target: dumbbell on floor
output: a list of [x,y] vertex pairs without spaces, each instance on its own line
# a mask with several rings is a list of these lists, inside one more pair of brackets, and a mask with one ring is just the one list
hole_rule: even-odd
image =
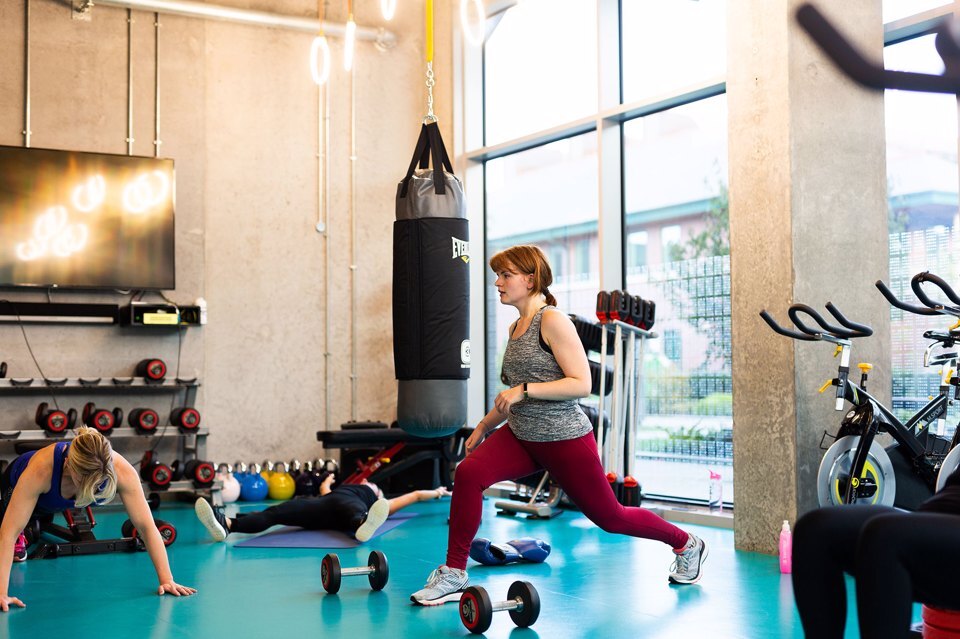
[[389,571],[386,556],[380,551],[373,551],[368,557],[368,566],[352,568],[341,568],[338,556],[332,553],[328,554],[323,558],[321,566],[321,576],[322,584],[327,593],[334,594],[339,591],[342,577],[346,576],[367,575],[372,589],[379,592],[386,584],[389,576]]
[[506,601],[493,602],[484,588],[475,586],[468,587],[460,598],[460,617],[465,627],[471,632],[477,634],[484,632],[491,626],[493,612],[508,611],[513,622],[519,627],[529,627],[537,620],[540,610],[539,594],[530,582],[516,581],[509,587]]

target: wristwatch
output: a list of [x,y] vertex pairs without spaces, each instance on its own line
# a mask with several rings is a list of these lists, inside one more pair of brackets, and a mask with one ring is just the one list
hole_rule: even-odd
[[528,391],[528,383],[524,382],[522,385],[523,396],[525,399],[529,398]]

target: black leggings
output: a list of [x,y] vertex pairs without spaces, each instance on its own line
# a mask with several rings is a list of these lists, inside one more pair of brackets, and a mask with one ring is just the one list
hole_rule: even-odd
[[914,601],[945,609],[960,609],[960,587],[956,584],[960,573],[960,515],[926,512],[908,513],[885,507],[855,505],[823,508],[806,514],[796,524],[793,542],[793,583],[796,601],[806,637],[820,639],[843,639],[847,611],[844,572],[855,576],[859,625],[861,637],[873,639],[908,638]]
[[356,531],[366,518],[368,507],[365,501],[353,493],[342,490],[334,490],[326,495],[314,498],[302,498],[290,500],[258,512],[238,514],[232,523],[230,531],[240,533],[257,533],[275,525],[296,526],[312,530],[329,529],[352,533]]

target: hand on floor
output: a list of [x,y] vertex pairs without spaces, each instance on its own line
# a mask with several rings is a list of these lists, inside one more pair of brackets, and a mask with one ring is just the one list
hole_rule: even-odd
[[198,591],[194,588],[183,586],[171,581],[172,582],[161,583],[158,589],[158,595],[163,595],[168,593],[178,597],[181,596],[190,596]]

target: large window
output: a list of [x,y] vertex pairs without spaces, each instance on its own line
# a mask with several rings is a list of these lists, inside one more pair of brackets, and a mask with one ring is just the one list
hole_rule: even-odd
[[948,0],[883,0],[883,19],[885,23],[897,20],[931,9],[951,4]]
[[[958,125],[957,102],[953,96],[892,91],[885,93],[888,207],[890,238],[890,286],[902,300],[915,300],[909,286],[910,278],[919,271],[929,270],[943,277],[954,286],[960,285],[958,251],[958,166],[957,155]],[[928,344],[921,335],[928,329],[946,330],[951,321],[919,316],[891,307],[893,407],[903,419],[915,412],[937,391],[940,379],[936,369],[923,368],[922,353]],[[925,35],[885,47],[884,62],[887,68],[928,73],[943,73],[943,64],[934,47],[934,35]],[[947,419],[950,435],[957,418]],[[913,9],[923,9],[922,3],[910,2]]]
[[[729,262],[726,192],[727,179],[726,102],[722,84],[726,57],[725,0],[525,0],[499,16],[483,52],[483,149],[468,150],[467,155],[485,164],[486,256],[517,243],[534,243],[556,264],[553,291],[563,311],[593,318],[604,263],[603,287],[624,288],[657,304],[657,337],[645,345],[643,367],[646,412],[631,427],[637,438],[636,473],[647,495],[707,501],[710,469],[722,471],[725,500],[732,501]],[[486,301],[486,394],[488,403],[501,389],[499,375],[509,327],[516,317],[515,309],[500,306],[488,285]],[[597,73],[598,47],[616,43],[598,42],[597,33],[621,33],[619,74]],[[604,136],[604,153],[599,155],[596,120],[604,120],[604,130],[621,129],[619,159],[606,148],[619,137]],[[600,114],[598,96],[622,95],[620,110],[607,108]],[[619,254],[622,270],[609,268],[610,253]]]
[[491,145],[539,131],[595,113],[597,109],[597,9],[595,0],[525,0],[506,12],[485,44],[484,115],[486,144]]
[[[551,291],[564,311],[588,316],[592,315],[598,283],[598,257],[596,253],[598,209],[596,139],[594,135],[580,135],[486,162],[487,190],[486,238],[488,256],[516,244],[536,244],[551,259],[555,277]],[[487,289],[487,350],[488,372],[487,394],[489,402],[502,388],[499,378],[503,352],[507,342],[509,325],[518,318],[514,308],[500,305],[492,284],[495,276],[487,270],[490,285]]]
[[642,262],[633,260],[636,254],[627,250],[627,289],[657,303],[657,329],[662,339],[652,340],[646,353],[644,388],[646,414],[638,429],[639,464],[646,493],[701,500],[708,469],[718,471],[727,482],[723,496],[732,500],[732,408],[729,237],[728,233],[726,96],[720,95],[633,120],[624,125],[624,184],[628,238],[641,231],[661,238]]
[[623,97],[625,103],[677,93],[699,82],[724,78],[726,71],[726,0],[622,0],[622,15]]

